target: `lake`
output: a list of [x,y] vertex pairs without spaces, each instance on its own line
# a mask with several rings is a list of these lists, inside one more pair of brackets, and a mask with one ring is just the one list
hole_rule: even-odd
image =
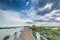
[[19,35],[23,29],[23,27],[19,27],[21,28],[17,28],[5,29],[0,29],[0,40],[3,40],[4,37],[8,35],[10,35],[10,36],[9,40],[13,40],[14,38],[14,33],[17,32],[17,38],[21,35]]

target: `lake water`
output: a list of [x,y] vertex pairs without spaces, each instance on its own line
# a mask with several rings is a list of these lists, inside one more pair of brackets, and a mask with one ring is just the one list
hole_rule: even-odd
[[23,27],[19,28],[11,29],[0,29],[0,40],[3,40],[4,37],[8,35],[10,35],[10,36],[9,40],[13,40],[14,38],[14,33],[17,32],[17,37],[18,39],[19,35],[23,29]]

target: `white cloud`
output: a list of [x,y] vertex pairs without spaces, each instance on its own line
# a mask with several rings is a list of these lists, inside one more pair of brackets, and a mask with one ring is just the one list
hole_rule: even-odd
[[0,10],[0,19],[1,23],[0,21],[0,27],[2,24],[2,26],[6,25],[7,26],[12,26],[15,25],[13,26],[19,25],[23,25],[21,26],[25,25],[29,25],[25,23],[28,22],[34,22],[30,19],[23,19],[21,18],[22,14],[19,12],[17,12],[9,10]]
[[[32,8],[29,10],[23,10],[24,14],[25,12],[29,17],[30,15],[30,19],[34,20],[37,19],[35,20],[40,19],[44,21],[45,21],[45,23],[43,22],[35,23],[33,24],[40,25],[39,23],[44,23],[41,25],[51,25],[49,26],[54,25],[60,25],[60,23],[56,23],[56,22],[60,20],[60,18],[57,17],[60,17],[60,10],[54,10],[49,13],[47,13],[43,16],[39,15],[40,16],[36,15],[39,10],[35,10],[34,7],[30,7]],[[50,9],[52,8],[53,4],[51,3],[49,4],[47,4],[43,7]],[[43,11],[42,8],[41,10]],[[53,20],[50,19],[55,19]],[[54,23],[52,23],[53,21]],[[45,9],[44,8],[44,10],[45,10]],[[59,20],[56,20],[57,19]],[[55,20],[57,21],[54,21]],[[51,22],[48,22],[49,21]]]
[[44,7],[44,9],[48,8],[51,9],[53,5],[52,3],[47,3]]
[[34,10],[34,7],[32,7],[28,10],[23,10],[20,12],[27,13],[25,14],[31,17],[35,15],[36,17],[36,12],[38,11]]
[[[55,18],[60,17],[60,10],[54,10],[49,13],[47,13],[43,16],[39,15],[39,17],[37,14],[38,10],[34,10],[33,6],[30,10],[24,10],[23,12],[27,14],[29,17],[30,15],[30,19],[35,20],[39,19],[43,20],[47,22],[48,21],[52,21],[50,22],[54,21],[50,19],[53,19],[55,20]],[[55,22],[58,21],[57,19]]]
[[44,7],[38,8],[38,11],[44,11],[46,9],[51,9],[53,5],[53,3],[47,3]]
[[28,6],[30,2],[26,2],[26,6]]
[[60,17],[58,17],[54,20],[59,21],[60,21]]
[[[60,17],[60,10],[53,10],[52,12],[48,13],[43,16],[40,16],[39,19],[41,19],[45,21],[46,20],[48,20],[53,21],[49,19],[51,19],[55,18],[53,19],[57,21],[60,19],[57,17]],[[56,20],[57,18],[58,20]]]
[[[29,10],[24,10],[25,13],[29,16],[30,16],[30,19],[35,20],[40,19],[47,22],[48,21],[52,22],[56,22],[59,21],[55,19],[58,17],[60,17],[60,10],[54,10],[49,13],[47,13],[43,16],[39,15],[37,15],[37,12],[40,10],[35,10],[34,7],[30,7],[32,8]],[[47,5],[51,5],[46,8],[48,8],[53,6],[53,4],[51,3]],[[52,21],[54,20],[56,20],[57,21]],[[53,19],[53,20],[52,20],[52,19]]]

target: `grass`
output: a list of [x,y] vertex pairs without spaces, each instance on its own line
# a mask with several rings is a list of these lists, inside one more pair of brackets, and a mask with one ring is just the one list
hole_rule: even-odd
[[3,40],[8,40],[10,36],[11,35],[8,35],[4,37]]
[[[38,27],[34,25],[30,27],[29,28],[36,32],[40,32],[40,34],[47,38],[49,40],[60,40],[60,28],[56,29],[55,29],[52,27],[47,27],[49,28],[44,27],[40,27],[42,26]],[[35,36],[35,35],[34,34],[34,36]]]

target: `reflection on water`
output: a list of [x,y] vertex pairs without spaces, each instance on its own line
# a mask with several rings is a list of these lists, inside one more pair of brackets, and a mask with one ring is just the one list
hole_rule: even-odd
[[[4,37],[8,35],[12,36],[13,35],[14,35],[15,32],[18,32],[17,38],[19,35],[19,34],[23,28],[22,26],[21,28],[9,29],[0,29],[0,40],[3,40]],[[12,38],[9,40],[13,40],[13,37]]]

